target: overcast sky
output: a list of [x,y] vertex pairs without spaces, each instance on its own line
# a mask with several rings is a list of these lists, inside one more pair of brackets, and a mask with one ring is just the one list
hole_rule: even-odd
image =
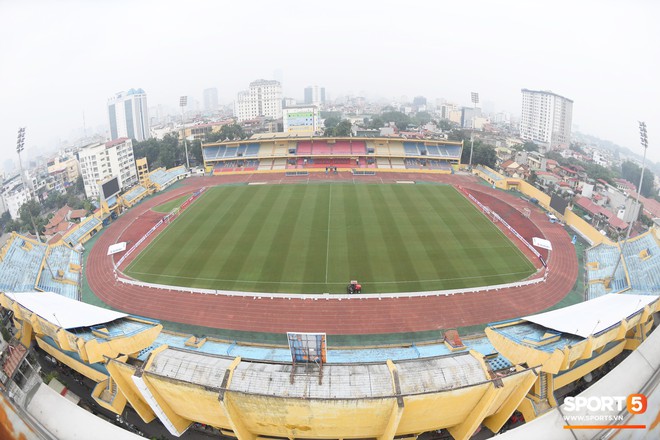
[[221,102],[228,103],[255,78],[272,79],[275,70],[282,70],[285,96],[301,99],[305,85],[324,85],[331,98],[350,93],[389,98],[422,95],[429,99],[444,98],[462,105],[470,105],[470,91],[479,91],[482,103],[491,103],[495,110],[520,114],[522,88],[549,90],[574,100],[573,123],[582,132],[595,135],[640,152],[637,120],[647,121],[650,145],[648,157],[660,162],[660,118],[658,73],[660,65],[660,2],[651,0],[549,1],[355,1],[333,0],[313,2],[265,1],[22,1],[0,0],[0,167],[6,158],[15,158],[16,130],[27,125],[26,149],[55,148],[60,140],[74,141],[73,135],[83,124],[83,112],[88,129],[107,125],[106,100],[116,92],[141,87],[147,92],[149,107],[161,104],[176,108],[181,94],[201,101],[202,89],[217,86]]

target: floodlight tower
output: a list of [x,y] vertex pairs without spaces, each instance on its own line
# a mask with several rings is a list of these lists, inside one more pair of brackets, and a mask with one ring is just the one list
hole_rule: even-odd
[[21,180],[24,186],[25,186],[24,174],[22,164],[21,153],[24,149],[25,138],[25,134],[26,128],[21,126],[18,130],[17,142],[16,151],[18,155],[19,159],[19,167],[21,175]]
[[[645,166],[646,157],[648,146],[648,141],[646,123],[639,120],[640,142],[644,150],[640,180],[637,189],[635,208],[637,211],[639,208],[640,195],[642,188]],[[620,262],[623,258],[623,254],[629,238],[630,236],[634,220],[631,220],[620,252],[620,258],[618,259],[611,276],[610,281],[614,279],[616,271],[618,268]]]
[[[21,154],[24,150],[26,128],[21,126],[18,130],[16,150],[19,158],[19,168],[21,176],[21,181],[23,185],[23,189],[28,191],[30,201],[32,198],[32,194],[26,182],[22,165],[22,161]],[[32,224],[38,241],[41,242],[40,236],[37,228],[31,213],[30,214],[30,219]]]
[[472,161],[473,151],[474,137],[475,121],[476,107],[479,102],[479,94],[476,92],[471,92],[471,100],[473,104],[471,135],[471,144],[469,164],[469,169],[472,170]]
[[185,141],[185,136],[184,113],[184,109],[187,105],[187,96],[181,96],[180,99],[181,115],[181,119],[182,131],[181,140],[184,146],[186,158],[186,170],[188,171],[190,168],[189,159],[188,155],[187,144]]

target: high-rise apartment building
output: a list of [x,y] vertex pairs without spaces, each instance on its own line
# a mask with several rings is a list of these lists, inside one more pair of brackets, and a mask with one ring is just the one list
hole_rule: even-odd
[[150,123],[148,114],[147,99],[146,93],[140,88],[138,89],[131,89],[127,92],[120,92],[108,100],[108,110],[111,140],[113,140],[125,137],[139,141],[142,141],[150,138]]
[[218,110],[219,105],[218,92],[217,88],[208,88],[203,91],[204,110],[208,112],[212,112]]
[[90,198],[94,198],[99,197],[99,193],[98,182],[113,176],[118,176],[120,190],[124,190],[138,183],[138,177],[134,157],[132,140],[126,137],[103,143],[97,143],[86,146],[80,149],[77,154],[86,195]]
[[570,143],[572,119],[572,111],[573,101],[549,91],[539,91],[522,89],[522,113],[520,125],[520,135],[522,139],[536,142],[543,150],[554,149],[567,149]]
[[309,86],[304,89],[304,103],[310,105],[319,105],[324,104],[326,99],[325,94],[325,88],[317,86]]
[[261,79],[251,82],[248,90],[239,91],[235,105],[235,115],[239,122],[258,118],[259,117],[266,117],[274,119],[278,119],[282,117],[282,90],[280,82],[273,80],[265,80]]

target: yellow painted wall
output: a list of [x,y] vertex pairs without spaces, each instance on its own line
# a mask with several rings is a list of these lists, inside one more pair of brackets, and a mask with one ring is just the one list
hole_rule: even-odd
[[229,422],[219,405],[218,400],[219,390],[209,389],[199,385],[173,380],[145,372],[143,376],[148,378],[150,384],[154,386],[163,400],[165,400],[172,410],[182,417],[202,423],[218,427],[229,428]]
[[528,197],[535,198],[539,201],[539,203],[543,208],[552,212],[561,218],[561,216],[554,209],[550,208],[550,203],[551,197],[527,182],[523,180],[518,179],[519,190]]
[[140,392],[131,378],[135,373],[137,367],[114,360],[110,360],[107,364],[108,371],[115,382],[132,407],[135,409],[144,422],[148,423],[157,418],[148,404],[143,398]]
[[581,378],[590,372],[598,368],[622,352],[626,343],[624,340],[613,348],[593,359],[566,373],[554,378],[554,387],[556,390]]
[[397,401],[393,398],[350,400],[311,400],[280,398],[265,396],[249,395],[233,392],[227,392],[226,397],[241,416],[242,422],[250,432],[266,435],[283,437],[326,438],[377,437],[384,431],[390,416],[392,407]]
[[567,225],[571,226],[578,230],[592,242],[592,246],[603,243],[611,245],[614,245],[614,243],[583,219],[573,212],[567,209],[564,219]]
[[121,354],[129,354],[136,353],[145,348],[149,347],[154,341],[160,333],[163,325],[159,324],[151,328],[134,335],[123,337],[112,338],[106,341],[94,339],[84,342],[85,351],[91,363],[99,362],[103,362],[105,357],[114,358]]
[[[224,398],[240,416],[240,421],[247,430],[254,434],[285,437],[326,438],[377,437],[383,433],[392,414],[392,409],[396,404],[396,398],[347,400],[321,399],[314,400],[267,396],[227,391]],[[486,383],[440,393],[432,393],[404,397],[404,411],[397,430],[397,435],[418,433],[458,425],[466,420],[475,406],[480,402],[490,385]],[[219,390],[165,378],[145,371],[144,376],[169,408],[183,419],[193,420],[220,428],[231,429],[230,423],[218,403]],[[499,411],[509,397],[523,383],[529,384],[529,376],[536,376],[532,370],[528,370],[503,379],[503,388],[495,388],[494,398],[488,402],[488,416],[492,415]],[[513,411],[517,403],[506,411]]]
[[37,336],[36,341],[40,348],[55,358],[60,362],[66,365],[72,369],[89,378],[96,382],[100,382],[108,378],[108,376],[70,357],[56,349]]

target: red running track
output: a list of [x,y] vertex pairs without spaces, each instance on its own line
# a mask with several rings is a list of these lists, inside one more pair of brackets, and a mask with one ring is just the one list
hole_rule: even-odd
[[[516,197],[480,184],[471,176],[394,173],[355,179],[360,181],[391,182],[398,180],[429,180],[459,185],[469,191],[491,197],[488,203],[504,202],[490,208],[497,210],[504,206],[521,211],[524,206],[532,208],[531,222],[523,230],[537,232],[553,243],[553,250],[548,257],[549,273],[546,282],[530,286],[493,291],[442,296],[380,299],[366,296],[357,296],[348,300],[323,300],[206,295],[132,286],[114,280],[112,257],[106,255],[107,247],[119,241],[135,241],[147,231],[162,214],[155,214],[149,209],[167,200],[193,191],[201,187],[233,182],[262,181],[294,183],[310,180],[351,180],[351,174],[327,175],[321,173],[302,178],[268,174],[231,175],[186,179],[183,186],[143,202],[121,216],[103,232],[90,252],[85,272],[90,287],[100,299],[110,306],[128,313],[181,323],[223,329],[280,333],[289,331],[312,332],[325,332],[329,334],[374,334],[423,331],[468,326],[523,316],[541,311],[557,303],[572,289],[578,274],[578,260],[569,236],[560,225],[550,223],[541,210]],[[521,249],[523,244],[513,240]]]

